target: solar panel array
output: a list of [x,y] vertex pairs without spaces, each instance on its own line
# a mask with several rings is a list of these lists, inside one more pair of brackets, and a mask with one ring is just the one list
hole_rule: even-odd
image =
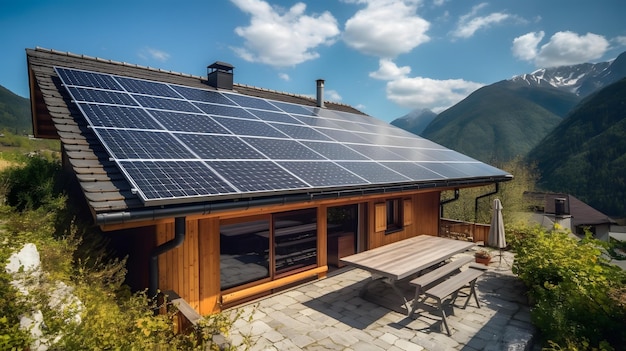
[[55,67],[57,74],[102,144],[145,204],[162,204],[232,197],[247,197],[324,189],[372,187],[451,179],[502,176],[507,173],[369,116],[336,111],[241,95],[234,92],[215,91],[81,70]]

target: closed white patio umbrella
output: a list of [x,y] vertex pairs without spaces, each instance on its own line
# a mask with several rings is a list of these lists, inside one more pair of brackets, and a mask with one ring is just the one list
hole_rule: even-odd
[[489,233],[487,242],[488,246],[500,249],[500,263],[502,260],[502,249],[507,246],[505,236],[505,232],[502,214],[502,205],[499,199],[495,199],[493,202],[493,211]]

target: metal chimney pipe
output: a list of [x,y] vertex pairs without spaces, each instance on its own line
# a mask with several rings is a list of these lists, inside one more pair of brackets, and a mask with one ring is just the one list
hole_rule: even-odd
[[317,81],[316,79],[317,87],[317,106],[321,108],[324,108],[324,82],[326,82],[322,79],[318,79]]

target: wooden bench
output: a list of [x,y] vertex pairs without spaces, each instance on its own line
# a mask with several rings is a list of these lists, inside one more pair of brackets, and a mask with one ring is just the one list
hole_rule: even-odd
[[441,313],[443,323],[446,329],[447,334],[451,335],[447,322],[443,304],[444,299],[449,296],[452,298],[450,304],[453,305],[457,297],[460,290],[465,287],[469,287],[470,290],[463,308],[466,308],[473,294],[478,308],[481,308],[476,294],[475,287],[476,280],[484,273],[485,269],[483,269],[478,266],[471,266],[467,269],[458,274],[457,274],[425,291],[424,293],[426,297],[435,299],[437,303],[436,307]]
[[474,258],[470,256],[462,256],[435,269],[410,281],[409,284],[416,287],[415,296],[412,308],[408,315],[410,317],[419,306],[419,299],[420,297],[428,287],[447,278],[454,273],[458,272],[462,266],[474,260]]

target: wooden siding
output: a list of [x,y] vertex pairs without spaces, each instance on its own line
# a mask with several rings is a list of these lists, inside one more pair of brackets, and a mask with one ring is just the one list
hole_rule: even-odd
[[[437,235],[439,228],[439,191],[409,193],[387,194],[388,198],[399,198],[403,200],[403,208],[404,226],[401,230],[388,234],[377,232],[374,225],[377,215],[377,204],[383,204],[382,219],[386,223],[385,198],[379,196],[368,199],[356,198],[351,202],[335,200],[316,203],[304,203],[274,207],[250,209],[246,211],[237,211],[237,217],[232,211],[219,214],[209,214],[203,217],[187,217],[186,226],[186,236],[183,244],[159,257],[159,289],[174,291],[199,313],[203,315],[219,312],[224,304],[230,305],[290,284],[306,279],[325,276],[328,268],[326,227],[327,217],[327,208],[331,206],[361,203],[366,205],[367,229],[366,235],[367,249],[373,248],[422,234]],[[220,240],[219,231],[220,223],[235,223],[247,214],[246,218],[266,218],[268,214],[317,207],[318,235],[318,254],[316,267],[271,281],[265,280],[256,284],[248,284],[238,289],[230,289],[223,293],[220,289]],[[174,220],[160,222],[154,226],[158,246],[174,238]]]
[[[422,234],[438,236],[439,220],[439,191],[425,193],[419,193],[402,197],[404,205],[403,206],[404,226],[401,230],[390,233],[385,233],[385,230],[380,231],[379,220],[386,224],[386,211],[385,204],[375,200],[370,202],[369,207],[373,209],[369,217],[369,228],[367,241],[368,241],[367,249],[371,249]],[[411,220],[407,221],[407,217]]]

